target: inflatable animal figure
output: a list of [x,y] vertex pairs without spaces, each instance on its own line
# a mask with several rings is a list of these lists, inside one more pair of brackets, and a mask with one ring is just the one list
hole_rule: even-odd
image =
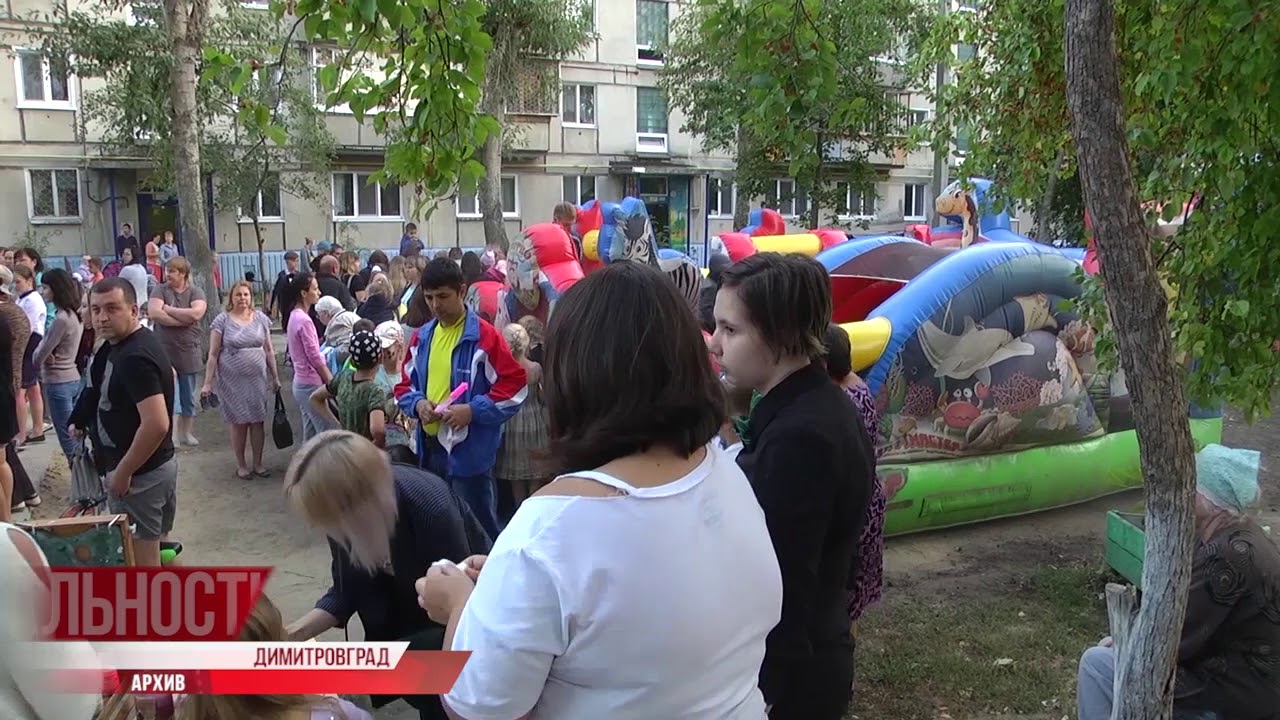
[[962,221],[962,231],[960,248],[967,247],[975,242],[978,235],[977,218],[977,206],[972,194],[958,186],[953,189],[940,195],[935,202],[935,210],[942,216],[959,216]]
[[696,308],[702,279],[701,270],[692,259],[682,254],[677,257],[661,258],[647,210],[643,202],[637,198],[626,198],[616,207],[621,229],[621,238],[615,233],[613,245],[618,252],[610,252],[610,261],[625,260],[655,266],[670,277],[682,295]]
[[[527,316],[534,316],[546,325],[559,294],[540,266],[531,234],[547,230],[542,226],[550,224],[546,223],[527,227],[511,244],[507,254],[508,266],[507,280],[509,286],[498,292],[495,327],[502,328]],[[565,234],[563,228],[556,227],[561,234]]]

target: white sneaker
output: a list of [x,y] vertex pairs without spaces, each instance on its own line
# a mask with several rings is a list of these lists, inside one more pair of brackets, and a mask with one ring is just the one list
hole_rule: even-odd
[[188,434],[182,439],[182,443],[190,447],[195,447],[199,445],[199,441],[192,434]]

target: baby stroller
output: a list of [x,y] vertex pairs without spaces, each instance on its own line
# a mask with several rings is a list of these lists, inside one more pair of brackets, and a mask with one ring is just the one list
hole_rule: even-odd
[[[91,516],[99,514],[107,499],[107,490],[106,479],[98,470],[91,448],[89,438],[85,437],[70,460],[72,503],[59,517],[63,519]],[[175,541],[161,541],[161,565],[170,565],[182,551],[182,543]]]

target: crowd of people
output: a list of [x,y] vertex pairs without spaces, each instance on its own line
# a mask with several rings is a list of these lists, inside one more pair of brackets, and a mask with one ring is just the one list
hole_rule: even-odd
[[[858,620],[882,595],[885,495],[876,473],[876,400],[852,367],[848,335],[832,323],[830,281],[821,265],[807,257],[761,253],[735,263],[715,256],[696,303],[655,267],[622,261],[593,272],[560,295],[548,317],[512,317],[502,326],[467,300],[469,285],[508,273],[501,247],[429,258],[410,224],[395,258],[376,250],[365,259],[326,240],[292,253],[260,310],[249,282],[233,282],[211,326],[205,355],[198,327],[210,309],[181,254],[166,259],[163,278],[144,297],[123,274],[95,279],[29,266],[23,250],[0,273],[0,350],[14,358],[0,367],[0,428],[9,436],[4,491],[22,503],[39,499],[18,477],[17,445],[40,440],[45,408],[69,458],[87,435],[113,511],[130,514],[139,564],[159,565],[159,544],[174,529],[181,447],[198,445],[192,421],[199,407],[220,412],[230,429],[238,479],[265,478],[263,440],[288,368],[301,422],[282,488],[293,513],[328,537],[333,582],[307,613],[288,622],[264,597],[241,640],[310,640],[359,618],[367,640],[409,642],[412,649],[457,649],[472,653],[454,689],[444,696],[403,697],[423,718],[461,720],[537,718],[752,718],[843,719],[853,699]],[[1251,710],[1247,698],[1278,700],[1274,648],[1280,647],[1280,555],[1245,512],[1257,497],[1257,454],[1211,446],[1199,459],[1199,550],[1179,675],[1179,711],[1194,720],[1273,720]],[[368,718],[367,712],[332,698],[235,697],[179,702],[179,717]],[[1081,720],[1109,716],[1114,653],[1106,640],[1080,661]],[[270,340],[277,319],[288,349],[279,363]],[[0,678],[0,706],[23,689]],[[0,557],[31,559],[19,548]],[[375,709],[398,698],[374,697]]]

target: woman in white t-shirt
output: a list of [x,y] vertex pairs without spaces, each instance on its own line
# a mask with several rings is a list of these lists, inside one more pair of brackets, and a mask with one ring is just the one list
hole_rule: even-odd
[[767,635],[781,617],[781,576],[761,510],[744,475],[713,439],[724,416],[724,399],[688,303],[657,269],[634,263],[612,264],[578,282],[559,301],[548,330],[545,370],[552,472],[561,475],[524,502],[486,557],[469,558],[462,568],[442,562],[417,583],[422,606],[449,631],[444,646],[473,653],[444,702],[453,717],[465,720],[594,720],[763,719],[767,711],[757,683]]

